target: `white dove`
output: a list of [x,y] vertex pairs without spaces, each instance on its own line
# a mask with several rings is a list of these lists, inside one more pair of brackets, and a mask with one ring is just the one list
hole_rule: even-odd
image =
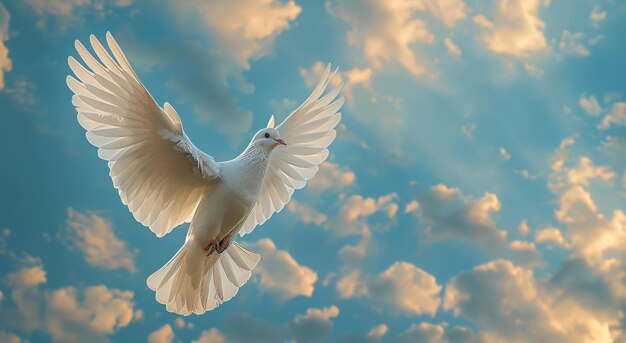
[[112,35],[108,32],[105,37],[113,57],[92,34],[89,38],[98,60],[76,39],[75,46],[85,66],[70,56],[67,63],[80,82],[71,76],[67,76],[67,84],[74,94],[72,98],[80,125],[85,128],[88,141],[98,148],[98,156],[107,161],[114,186],[136,220],[148,227],[160,238],[182,223],[191,222],[184,244],[167,263],[147,279],[148,286],[156,292],[156,300],[165,305],[168,311],[184,315],[205,313],[232,298],[251,276],[251,272],[260,260],[260,255],[246,249],[233,240],[236,234],[245,235],[281,210],[290,199],[295,189],[303,188],[319,169],[318,165],[328,157],[328,147],[336,137],[335,128],[341,118],[339,111],[344,102],[343,97],[337,98],[342,88],[341,84],[323,95],[332,77],[329,65],[310,97],[274,129],[274,116],[269,119],[268,127],[257,132],[243,152],[232,160],[220,162],[196,148],[184,132],[179,115],[167,101],[161,109],[142,84]]

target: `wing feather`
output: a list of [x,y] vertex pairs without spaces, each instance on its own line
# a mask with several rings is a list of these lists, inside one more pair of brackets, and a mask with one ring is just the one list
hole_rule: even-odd
[[[106,41],[112,56],[94,35],[89,36],[95,56],[79,41],[75,41],[75,47],[84,65],[72,57],[67,58],[69,66],[76,77],[67,76],[67,84],[74,94],[72,101],[78,112],[77,117],[79,124],[86,129],[87,140],[98,149],[98,157],[108,161],[111,179],[122,200],[137,220],[148,227],[158,236],[163,236],[181,223],[189,221],[202,197],[221,176],[221,168],[212,157],[198,150],[185,134],[178,114],[170,104],[166,103],[160,108],[138,78],[121,49],[111,34],[106,33]],[[174,287],[182,286],[175,283]]]
[[341,115],[338,111],[344,103],[344,97],[339,97],[342,87],[341,82],[324,95],[326,89],[335,73],[331,73],[329,64],[321,79],[308,98],[281,123],[277,128],[282,138],[287,142],[287,146],[278,146],[272,153],[259,198],[247,218],[240,231],[241,236],[251,232],[256,226],[264,223],[274,213],[282,210],[291,197],[295,189],[303,188],[306,184],[317,172],[321,163],[326,160],[329,154],[327,148],[334,140],[336,136],[335,128],[341,119]]

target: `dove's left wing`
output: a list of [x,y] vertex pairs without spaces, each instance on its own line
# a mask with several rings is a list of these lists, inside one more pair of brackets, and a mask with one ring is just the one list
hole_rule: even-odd
[[[330,74],[330,63],[326,69],[320,81],[307,100],[288,116],[277,128],[282,138],[286,141],[287,145],[276,147],[271,155],[266,175],[258,199],[239,232],[242,236],[251,232],[256,226],[264,223],[275,212],[279,212],[290,199],[295,189],[303,188],[310,179],[318,172],[319,166],[329,155],[327,148],[334,140],[337,134],[334,129],[341,119],[341,115],[338,111],[344,103],[343,96],[336,99],[342,89],[342,83],[322,96],[335,73]],[[273,116],[268,126],[273,127]]]
[[68,62],[77,79],[67,76],[67,85],[76,94],[71,98],[78,112],[78,121],[87,131],[86,136],[90,143],[97,147],[99,157],[108,161],[110,175],[123,203],[127,205],[137,221],[147,226],[160,238],[179,224],[190,221],[199,202],[212,184],[221,177],[221,168],[212,157],[197,149],[185,134],[179,116],[172,106],[166,103],[160,108],[138,78],[111,34],[107,32],[106,39],[114,57],[109,54],[99,41],[92,35],[90,40],[99,61],[77,40],[75,46],[88,69],[71,56]]

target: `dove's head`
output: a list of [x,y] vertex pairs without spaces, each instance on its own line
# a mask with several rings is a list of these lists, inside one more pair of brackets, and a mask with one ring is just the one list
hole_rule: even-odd
[[280,145],[286,145],[285,141],[281,139],[278,130],[274,128],[266,128],[257,132],[254,137],[252,143],[257,146],[261,147],[268,152],[270,152],[275,148]]

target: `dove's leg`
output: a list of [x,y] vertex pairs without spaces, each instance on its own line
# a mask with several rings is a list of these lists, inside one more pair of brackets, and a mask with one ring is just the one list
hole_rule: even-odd
[[218,251],[220,246],[220,242],[216,239],[212,239],[214,240],[209,241],[206,247],[202,249],[206,252],[207,252],[207,256],[210,256],[214,251]]
[[217,252],[221,254],[221,253],[227,249],[230,244],[232,240],[233,235],[228,235],[225,237],[218,243]]

